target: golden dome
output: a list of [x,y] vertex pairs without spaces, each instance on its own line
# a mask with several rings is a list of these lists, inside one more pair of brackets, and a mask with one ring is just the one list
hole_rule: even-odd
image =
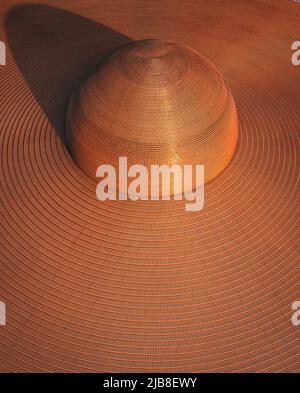
[[107,55],[83,80],[71,99],[67,119],[67,142],[73,158],[83,171],[91,177],[95,178],[97,168],[102,164],[110,164],[118,168],[118,158],[125,155],[128,159],[128,165],[141,164],[148,166],[152,164],[161,165],[185,164],[204,165],[205,183],[214,178],[226,167],[233,155],[237,140],[237,117],[233,97],[220,73],[208,60],[192,49],[173,42],[156,40],[141,40],[116,49]]

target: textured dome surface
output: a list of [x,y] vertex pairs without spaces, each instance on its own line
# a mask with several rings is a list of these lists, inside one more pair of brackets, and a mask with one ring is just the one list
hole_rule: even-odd
[[127,156],[129,165],[142,164],[148,166],[152,164],[166,165],[203,164],[205,168],[205,182],[211,180],[225,168],[234,153],[237,140],[237,117],[233,98],[221,75],[211,63],[196,51],[173,42],[156,40],[143,40],[134,42],[119,48],[108,54],[81,83],[80,87],[73,95],[69,108],[67,123],[67,137],[69,148],[73,157],[82,170],[91,177],[95,177],[97,167],[103,163],[118,166],[118,157]]

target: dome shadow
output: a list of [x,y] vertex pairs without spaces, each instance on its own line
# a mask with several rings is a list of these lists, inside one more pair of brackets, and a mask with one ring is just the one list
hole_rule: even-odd
[[106,26],[74,13],[50,6],[33,4],[23,4],[11,8],[6,17],[5,24],[9,48],[23,77],[44,113],[64,143],[65,119],[68,103],[73,90],[83,75],[108,52],[114,48],[129,43],[132,39]]

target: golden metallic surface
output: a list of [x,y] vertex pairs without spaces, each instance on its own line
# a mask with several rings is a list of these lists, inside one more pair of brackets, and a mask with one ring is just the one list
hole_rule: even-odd
[[150,165],[205,165],[205,182],[210,181],[224,169],[232,157],[237,143],[237,116],[232,96],[221,75],[210,62],[191,49],[169,41],[153,40],[148,39],[131,43],[116,49],[95,67],[90,75],[86,76],[74,95],[68,113],[68,131],[67,141],[75,161],[90,177],[95,178],[97,168],[102,164],[110,164],[117,168],[119,157],[127,156],[129,165],[144,164],[150,173]]
[[[254,0],[222,1],[218,0],[188,1],[87,0],[41,1],[39,5],[26,5],[24,1],[2,0],[0,7],[0,40],[7,44],[7,66],[0,66],[0,181],[1,193],[0,214],[0,300],[7,304],[7,325],[0,327],[0,371],[21,372],[87,371],[236,372],[300,372],[300,330],[291,323],[291,303],[300,298],[300,278],[298,249],[297,174],[298,135],[300,120],[300,68],[291,64],[291,44],[299,38],[300,5],[294,1]],[[96,201],[95,182],[74,163],[65,142],[64,133],[67,108],[72,93],[89,67],[107,52],[118,46],[149,37],[173,42],[194,49],[214,64],[223,76],[235,100],[239,122],[238,144],[232,160],[218,176],[205,185],[205,205],[203,211],[185,212],[185,201]],[[126,73],[140,79],[139,70],[133,75],[129,64]],[[212,110],[218,113],[218,104]]]

